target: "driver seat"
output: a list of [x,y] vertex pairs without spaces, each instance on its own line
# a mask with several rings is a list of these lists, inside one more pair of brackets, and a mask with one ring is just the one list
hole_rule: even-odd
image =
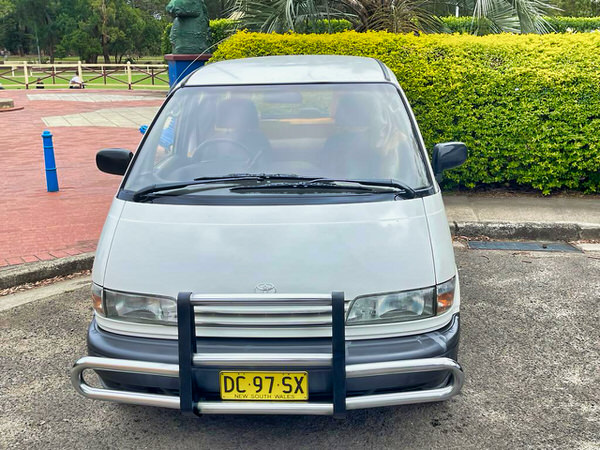
[[214,130],[204,142],[218,140],[206,146],[199,156],[202,160],[217,161],[222,161],[226,164],[234,161],[239,162],[246,161],[250,163],[266,152],[272,150],[269,141],[259,127],[259,115],[255,105],[250,99],[227,99],[217,103]]

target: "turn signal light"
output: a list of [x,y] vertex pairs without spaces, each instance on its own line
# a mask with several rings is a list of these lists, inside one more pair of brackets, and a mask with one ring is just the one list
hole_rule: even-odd
[[444,283],[438,285],[436,290],[437,298],[437,309],[436,314],[438,315],[443,313],[451,309],[453,304],[455,288],[455,278],[453,278]]
[[102,288],[96,284],[92,284],[92,297],[93,307],[96,312],[97,313],[103,316],[105,315],[103,302],[102,295]]

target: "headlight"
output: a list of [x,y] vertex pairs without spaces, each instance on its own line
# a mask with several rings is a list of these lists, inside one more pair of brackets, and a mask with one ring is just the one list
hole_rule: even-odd
[[[94,308],[96,312],[108,318],[141,323],[148,323],[170,325],[177,325],[176,300],[172,298],[118,292],[105,289],[93,284]],[[102,310],[96,307],[96,297],[103,298],[103,305]]]
[[347,315],[346,324],[351,325],[358,325],[378,323],[403,322],[423,319],[444,313],[452,307],[454,296],[455,278],[436,286],[417,290],[367,296],[356,298],[351,304]]

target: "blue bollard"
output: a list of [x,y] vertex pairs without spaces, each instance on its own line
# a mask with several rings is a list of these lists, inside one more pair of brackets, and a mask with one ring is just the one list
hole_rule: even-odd
[[54,192],[59,191],[58,181],[57,176],[55,159],[54,154],[54,149],[52,139],[52,135],[50,131],[46,130],[42,133],[44,154],[47,188],[47,192]]

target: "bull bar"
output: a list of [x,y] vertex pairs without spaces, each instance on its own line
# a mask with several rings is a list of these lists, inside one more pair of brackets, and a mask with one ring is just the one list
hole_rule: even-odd
[[[451,398],[461,390],[464,380],[464,375],[461,366],[452,359],[444,357],[357,364],[346,364],[344,294],[336,291],[329,295],[277,294],[228,295],[211,295],[182,292],[177,297],[177,315],[179,364],[168,364],[144,361],[87,356],[80,359],[75,363],[71,373],[71,381],[77,392],[88,398],[131,404],[179,409],[186,414],[275,414],[330,415],[339,418],[344,417],[347,410],[441,401]],[[195,306],[244,306],[251,302],[271,306],[284,306],[293,303],[302,305],[308,310],[331,311],[332,335],[332,353],[264,353],[197,353],[196,342]],[[282,367],[332,367],[332,402],[293,401],[204,401],[194,380],[193,371],[203,367]],[[366,395],[346,396],[346,379],[398,374],[448,371],[451,375],[447,385],[439,388]],[[83,373],[87,369],[179,378],[180,391],[178,396],[136,392],[92,387],[84,380]]]

